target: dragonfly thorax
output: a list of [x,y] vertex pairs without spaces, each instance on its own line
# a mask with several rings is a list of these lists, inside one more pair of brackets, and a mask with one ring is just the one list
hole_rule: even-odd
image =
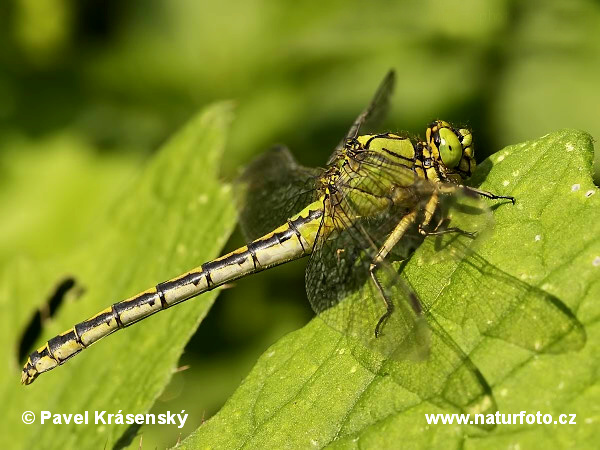
[[[366,217],[375,215],[393,205],[402,205],[408,207],[419,202],[417,192],[423,185],[418,183],[419,178],[433,182],[447,182],[460,183],[470,176],[475,167],[471,132],[466,129],[455,129],[448,122],[436,121],[431,124],[427,130],[425,142],[408,136],[390,133],[363,135],[348,139],[342,150],[331,163],[321,180],[321,184],[329,199],[330,204],[339,209],[353,210],[357,217]],[[350,206],[345,208],[344,203]]]
[[415,140],[390,133],[376,135],[363,135],[349,141],[328,167],[321,179],[321,187],[326,196],[328,206],[337,211],[338,218],[343,213],[351,223],[357,218],[375,216],[397,204],[408,206],[416,202],[413,190],[416,181],[421,177],[416,171],[416,164],[421,158],[420,147]]

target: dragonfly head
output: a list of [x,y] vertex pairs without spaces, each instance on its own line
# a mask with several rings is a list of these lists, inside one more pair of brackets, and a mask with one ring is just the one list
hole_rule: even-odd
[[470,177],[475,168],[474,152],[472,142],[472,134],[470,130],[466,129],[455,129],[447,122],[438,119],[429,125],[426,134],[427,143],[430,149],[432,156],[446,169],[446,173],[453,179],[452,175],[458,175],[462,180]]

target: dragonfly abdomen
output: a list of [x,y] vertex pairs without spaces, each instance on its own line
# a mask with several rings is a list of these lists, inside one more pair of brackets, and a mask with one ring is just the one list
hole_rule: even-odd
[[311,252],[323,216],[323,202],[319,200],[306,208],[277,229],[239,249],[179,276],[113,305],[50,340],[36,351],[32,352],[22,371],[22,384],[31,384],[39,374],[50,370],[62,364],[92,344],[106,336],[167,308],[212,289],[252,273],[305,256]]

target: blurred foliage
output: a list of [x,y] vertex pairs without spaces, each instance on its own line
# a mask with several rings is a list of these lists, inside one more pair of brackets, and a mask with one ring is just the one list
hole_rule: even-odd
[[[0,224],[0,267],[3,271],[24,257],[38,263],[59,259],[91,237],[100,218],[110,215],[150,154],[203,104],[226,97],[237,102],[236,116],[221,172],[228,179],[246,162],[275,142],[286,142],[304,164],[321,165],[390,66],[398,70],[398,86],[387,128],[422,133],[427,122],[438,117],[473,127],[479,160],[508,144],[534,138],[560,128],[578,128],[600,139],[598,74],[600,70],[600,4],[591,0],[474,1],[440,0],[298,2],[290,3],[261,0],[210,2],[187,0],[168,1],[8,0],[0,4],[0,200],[4,218]],[[225,291],[183,356],[182,363],[192,367],[175,378],[155,408],[159,411],[189,408],[189,395],[198,401],[184,430],[145,430],[145,444],[166,446],[198,426],[200,418],[214,415],[269,342],[305,323],[310,315],[303,292],[301,261],[239,282],[239,288]],[[284,302],[278,294],[282,289],[299,292]],[[236,235],[228,245],[229,249],[242,243]]]
[[595,81],[600,65],[600,6],[594,1],[435,1],[371,2],[367,9],[361,2],[333,1],[315,7],[314,2],[296,2],[293,7],[277,1],[229,1],[212,4],[190,0],[137,2],[48,0],[40,1],[16,0],[4,4],[0,87],[4,127],[35,135],[66,127],[79,129],[100,147],[111,149],[130,142],[143,150],[153,149],[199,106],[215,99],[234,98],[239,104],[239,121],[235,128],[227,169],[231,169],[274,142],[283,139],[312,161],[322,163],[322,153],[332,146],[390,66],[399,70],[399,86],[390,127],[420,132],[428,121],[440,117],[470,124],[477,134],[480,156],[487,156],[508,143],[525,140],[561,127],[582,128],[600,138],[600,126],[596,120],[598,97]]
[[[145,286],[155,285],[157,279],[168,279],[218,255],[235,225],[235,215],[228,186],[221,183],[217,175],[232,115],[230,103],[220,103],[196,116],[158,151],[135,181],[106,215],[96,223],[96,228],[80,245],[44,264],[37,265],[23,261],[10,265],[3,273],[0,294],[2,340],[0,359],[9,368],[0,374],[0,397],[5,407],[7,430],[0,434],[0,446],[14,448],[97,448],[122,442],[139,428],[122,423],[108,423],[102,426],[93,423],[77,425],[72,422],[61,426],[44,426],[38,421],[30,426],[20,422],[22,411],[89,411],[93,417],[94,411],[148,411],[171,378],[185,346],[214,301],[218,291],[213,291],[195,301],[148,319],[148,327],[135,327],[111,336],[111,345],[98,345],[68,363],[68,370],[42,376],[33,386],[14,389],[21,366],[14,351],[23,345],[21,339],[29,340],[27,347],[39,348],[50,337],[71,328],[74,324],[103,310],[117,299],[129,298]],[[50,295],[49,288],[66,273],[72,275],[80,290],[79,295],[68,295],[54,314],[44,300]],[[44,313],[38,332],[23,336],[23,332],[37,308]]]

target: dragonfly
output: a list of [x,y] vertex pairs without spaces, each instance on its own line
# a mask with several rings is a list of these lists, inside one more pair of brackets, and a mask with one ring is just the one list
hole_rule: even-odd
[[[418,361],[428,360],[427,370],[437,372],[428,379],[417,375],[411,388],[423,396],[439,395],[461,409],[488,410],[493,401],[488,383],[469,358],[445,331],[437,325],[417,295],[390,262],[393,258],[404,260],[421,238],[454,234],[477,240],[475,233],[451,226],[453,205],[474,202],[481,212],[480,199],[516,203],[514,197],[492,193],[464,184],[476,168],[472,132],[466,128],[458,128],[443,120],[436,120],[427,127],[424,140],[401,133],[360,134],[366,127],[374,127],[388,109],[396,75],[392,69],[384,78],[371,101],[353,123],[346,135],[336,147],[324,168],[308,168],[297,163],[287,148],[278,147],[260,157],[248,166],[236,184],[241,197],[240,224],[249,241],[247,245],[113,305],[48,341],[30,355],[22,371],[21,383],[29,385],[41,374],[57,367],[106,336],[163,310],[230,282],[271,267],[309,256],[305,279],[307,296],[315,313],[334,329],[372,349],[412,373]],[[559,324],[563,334],[577,326],[577,321],[562,308],[556,306],[547,322]],[[549,346],[557,339],[555,333],[546,335],[536,341],[537,349]]]

